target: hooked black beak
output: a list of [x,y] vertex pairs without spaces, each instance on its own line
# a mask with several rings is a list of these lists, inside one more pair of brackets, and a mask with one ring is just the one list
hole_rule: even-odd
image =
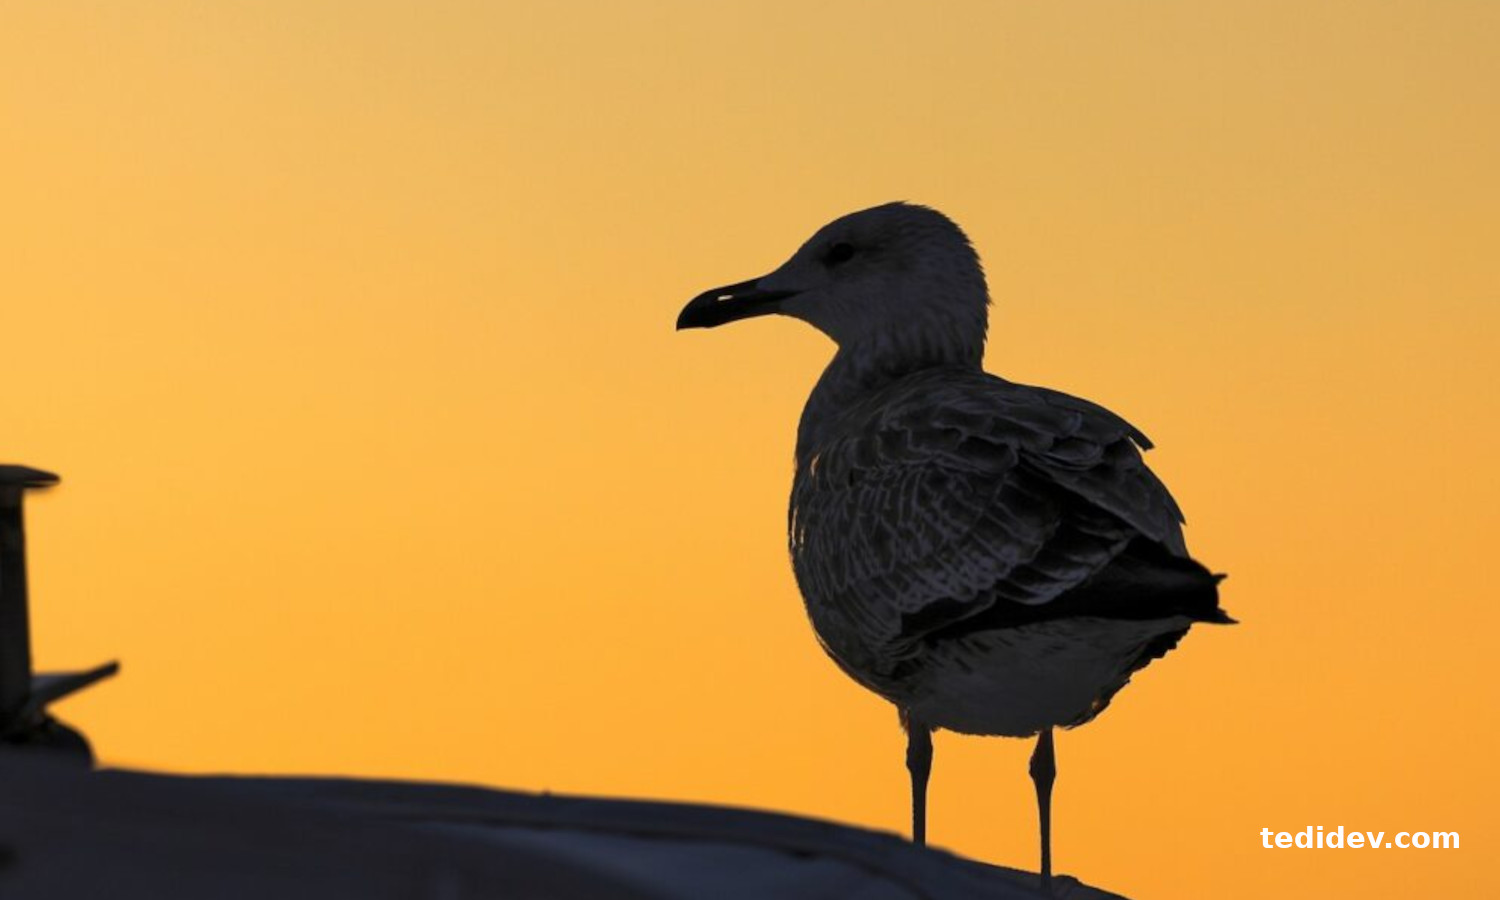
[[759,278],[710,290],[699,295],[683,308],[676,323],[677,330],[692,328],[711,328],[736,320],[774,313],[781,310],[781,301],[799,292],[788,290],[770,290],[759,287]]

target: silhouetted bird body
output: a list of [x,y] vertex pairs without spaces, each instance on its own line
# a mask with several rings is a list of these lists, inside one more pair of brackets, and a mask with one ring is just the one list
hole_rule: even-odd
[[753,315],[778,313],[806,320],[830,336],[839,348],[809,398],[799,426],[789,524],[792,564],[814,628],[825,650],[852,678],[897,705],[909,733],[915,839],[925,837],[925,793],[934,727],[972,734],[1040,736],[1032,764],[1042,818],[1044,884],[1050,872],[1049,823],[1053,727],[1079,725],[1098,714],[1136,671],[1172,649],[1195,622],[1231,622],[1218,606],[1216,577],[1187,555],[1179,507],[1140,457],[1152,445],[1139,430],[1100,406],[1059,392],[1007,382],[981,370],[989,298],[978,259],[959,227],[933,209],[891,203],[844,217],[819,230],[784,266],[762,278],[703,293],[683,310],[677,327],[709,327]]
[[1029,736],[1052,726],[1081,724],[1096,715],[1133,672],[1170,649],[1195,620],[1221,621],[1213,576],[1186,556],[1177,505],[1139,458],[1145,436],[1103,408],[1059,393],[1016,385],[975,370],[937,366],[892,378],[850,405],[835,425],[818,427],[818,438],[800,442],[791,504],[790,539],[794,567],[814,626],[828,652],[848,673],[922,723],[970,734]]

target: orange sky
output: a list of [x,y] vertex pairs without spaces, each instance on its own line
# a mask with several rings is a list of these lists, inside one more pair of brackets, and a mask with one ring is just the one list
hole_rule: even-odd
[[[1159,443],[1150,459],[1187,509],[1194,554],[1231,575],[1223,595],[1240,628],[1199,630],[1088,728],[1060,736],[1055,839],[1058,869],[1139,898],[1495,896],[1497,625],[1490,565],[1500,494],[1496,351],[1500,309],[1500,5],[1474,2],[721,3],[19,2],[0,12],[0,291],[7,298],[0,457],[61,472],[65,485],[30,503],[37,656],[49,668],[123,658],[124,675],[61,708],[114,764],[192,771],[336,772],[757,805],[904,830],[908,800],[895,712],[842,677],[813,642],[787,563],[783,529],[796,415],[831,346],[797,322],[764,319],[715,333],[673,333],[676,310],[699,290],[766,271],[834,215],[895,198],[935,204],[964,224],[983,254],[996,300],[991,370],[1088,396],[1130,417]],[[982,859],[1034,866],[1034,819],[1023,742],[937,736],[931,839]],[[1462,832],[1459,852],[1263,851],[1257,832],[1309,826]]]

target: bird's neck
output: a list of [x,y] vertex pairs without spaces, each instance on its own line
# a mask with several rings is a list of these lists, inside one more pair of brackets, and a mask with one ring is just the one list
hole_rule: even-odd
[[947,335],[909,330],[841,346],[817,382],[804,408],[799,426],[796,454],[798,465],[803,466],[821,446],[836,435],[847,413],[859,405],[864,398],[910,375],[937,367],[982,369],[983,339],[960,344]]

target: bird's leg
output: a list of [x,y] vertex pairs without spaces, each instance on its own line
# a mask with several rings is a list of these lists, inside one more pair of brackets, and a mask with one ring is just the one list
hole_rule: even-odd
[[911,778],[912,816],[913,820],[912,837],[914,844],[921,846],[926,842],[926,795],[931,766],[932,754],[931,729],[926,723],[903,716],[908,736],[906,762]]
[[1036,788],[1039,815],[1041,859],[1040,870],[1040,881],[1042,893],[1051,895],[1051,872],[1050,813],[1052,787],[1055,780],[1056,770],[1052,729],[1048,727],[1040,732],[1035,749],[1030,761],[1029,771]]

